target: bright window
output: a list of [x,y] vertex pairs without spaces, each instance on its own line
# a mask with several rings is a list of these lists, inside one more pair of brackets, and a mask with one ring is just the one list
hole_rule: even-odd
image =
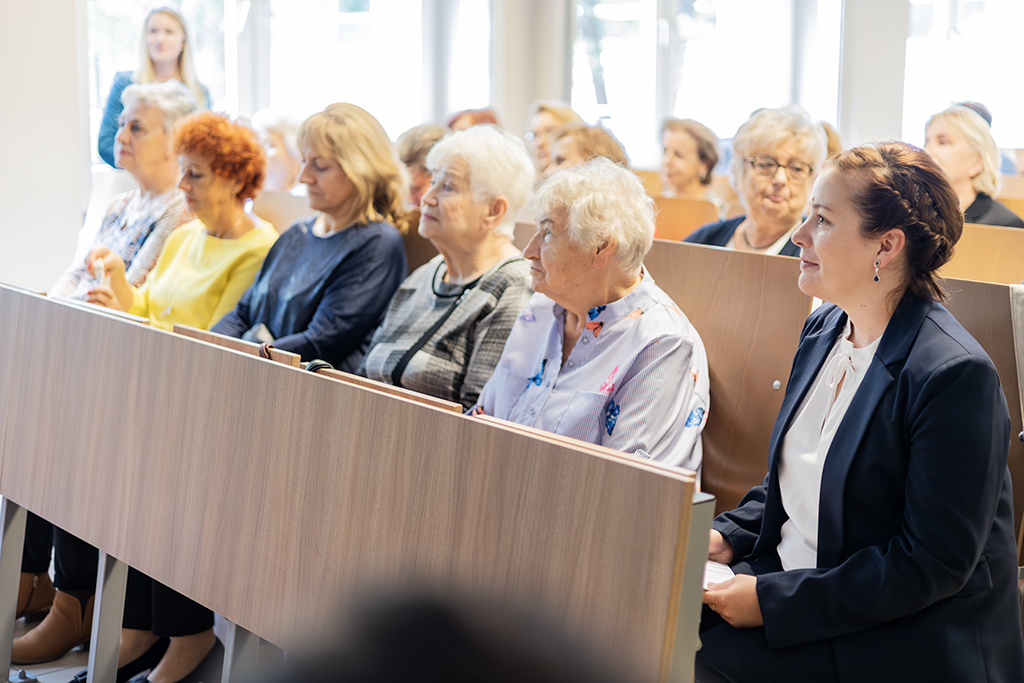
[[[774,107],[794,101],[807,108],[813,117],[835,123],[837,109],[841,0],[799,0],[801,16],[795,16],[795,0],[577,0],[571,104],[588,122],[600,121],[615,133],[637,168],[655,168],[660,162],[659,128],[664,117],[692,118],[706,124],[722,138],[729,138],[757,107]],[[794,65],[796,54],[807,55]]]
[[1005,148],[1024,148],[1024,119],[1018,115],[1024,108],[1024,89],[1019,87],[1020,33],[1024,23],[1024,3],[1019,0],[911,0],[910,27],[907,43],[903,111],[903,139],[916,144],[923,144],[925,123],[929,117],[956,102],[969,100],[982,102],[993,114],[992,134],[999,146]]
[[[134,71],[138,64],[143,23],[151,5],[127,0],[89,0],[87,7],[89,70],[90,125],[92,163],[102,163],[97,153],[98,133],[107,97],[115,75],[119,71]],[[189,24],[196,72],[200,82],[208,88],[214,108],[223,106],[225,90],[224,77],[224,34],[223,30],[224,0],[182,0],[179,6]]]

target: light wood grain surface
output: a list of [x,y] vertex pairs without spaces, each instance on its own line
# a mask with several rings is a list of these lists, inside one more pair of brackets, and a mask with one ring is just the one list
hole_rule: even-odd
[[[945,286],[951,297],[944,304],[965,329],[977,340],[989,355],[998,371],[1009,409],[1011,424],[1011,441],[1009,447],[1008,461],[1014,488],[1014,508],[1016,512],[1016,522],[1020,531],[1020,511],[1024,510],[1024,444],[1017,438],[1022,430],[1022,400],[1020,388],[1019,361],[1024,358],[1017,350],[1011,304],[1011,289],[1021,290],[1006,285],[960,280],[947,280]],[[1015,324],[1024,324],[1020,319]]]
[[470,595],[495,596],[538,608],[651,680],[665,674],[665,650],[678,583],[677,565],[694,489],[691,477],[531,436],[179,336],[0,287],[0,419],[2,423],[0,493],[280,646],[293,647],[307,630],[330,621],[336,609],[371,591],[415,587],[454,588]]
[[[224,335],[183,325],[173,325],[174,333],[227,348],[260,358],[260,344],[255,343]],[[269,355],[271,360],[295,367],[299,367],[302,361],[299,355],[279,349],[272,348]]]
[[659,196],[654,198],[657,210],[656,221],[656,234],[658,238],[673,241],[679,241],[687,237],[698,228],[704,225],[718,220],[719,207],[712,201],[698,197],[673,197]]
[[708,356],[710,379],[710,403],[708,421],[703,433],[702,489],[716,496],[718,512],[732,509],[752,486],[759,484],[768,469],[768,447],[772,428],[784,394],[803,323],[810,311],[811,298],[798,290],[799,261],[794,258],[744,253],[712,247],[657,240],[644,262],[657,283],[677,303],[700,334]]
[[1024,229],[971,224],[966,224],[962,235],[955,247],[953,257],[947,265],[942,268],[941,273],[944,277],[1007,284],[1019,284],[1024,281]]

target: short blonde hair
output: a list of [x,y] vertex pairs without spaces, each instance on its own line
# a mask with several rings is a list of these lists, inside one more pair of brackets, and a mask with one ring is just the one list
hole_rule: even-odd
[[425,167],[427,155],[435,144],[452,131],[448,127],[432,124],[424,124],[413,127],[401,134],[396,142],[399,158],[407,167],[418,166]]
[[181,27],[184,36],[182,51],[178,58],[178,66],[181,76],[181,81],[193,94],[201,110],[211,107],[206,93],[195,73],[194,62],[191,46],[191,35],[186,20],[178,7],[171,5],[160,5],[150,10],[143,23],[140,45],[140,56],[139,65],[133,76],[133,82],[138,83],[151,83],[157,81],[153,62],[148,49],[148,23],[151,17],[157,14],[165,14],[173,18]]
[[558,101],[548,100],[538,100],[531,105],[528,113],[531,118],[536,115],[545,112],[550,114],[561,124],[567,123],[575,121],[579,122],[583,122],[583,118],[577,113],[566,103]]
[[606,158],[627,168],[629,167],[628,158],[622,146],[612,133],[600,126],[589,126],[575,122],[570,122],[561,125],[552,135],[553,140],[557,141],[567,138],[574,139],[578,146],[585,161],[595,157]]
[[812,183],[827,156],[827,138],[823,128],[812,121],[806,111],[799,106],[790,104],[776,109],[758,109],[739,128],[733,140],[733,154],[731,164],[730,184],[740,194],[744,172],[748,168],[747,159],[759,150],[772,149],[791,141],[795,143],[800,153],[813,168],[807,182]]
[[655,214],[654,201],[646,192],[641,180],[632,172],[606,158],[597,157],[583,164],[562,170],[541,181],[537,188],[533,205],[541,212],[553,212],[564,211],[567,216],[567,233],[573,242],[587,249],[595,248],[606,240],[616,245],[616,257],[621,270],[629,276],[639,273],[642,262],[652,245],[655,231]]
[[357,202],[362,209],[359,224],[381,221],[390,222],[404,234],[409,228],[408,217],[402,206],[408,182],[406,174],[397,157],[394,147],[380,123],[364,109],[349,103],[334,103],[326,107],[324,111],[310,116],[299,126],[298,137],[300,149],[311,148],[323,156],[335,159],[356,188]]
[[981,157],[983,170],[972,178],[972,185],[975,192],[995,196],[1002,186],[1002,174],[1000,170],[1000,152],[992,136],[987,122],[977,111],[962,105],[954,105],[928,119],[925,127],[926,131],[933,121],[939,120],[955,128],[963,134],[971,149]]

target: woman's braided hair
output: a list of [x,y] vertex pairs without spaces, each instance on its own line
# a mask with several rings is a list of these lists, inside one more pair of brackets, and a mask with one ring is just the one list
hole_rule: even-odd
[[893,229],[899,229],[905,234],[905,280],[900,292],[907,291],[916,298],[941,301],[947,297],[936,271],[949,261],[963,230],[964,221],[957,196],[945,174],[928,154],[919,148],[900,142],[888,142],[849,149],[828,160],[826,166],[845,172],[856,172],[857,180],[853,185],[851,199],[863,217],[861,232],[867,238],[879,236]]

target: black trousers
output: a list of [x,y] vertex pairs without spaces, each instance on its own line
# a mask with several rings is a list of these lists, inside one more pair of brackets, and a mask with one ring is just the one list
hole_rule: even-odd
[[122,625],[126,628],[150,631],[158,636],[186,636],[206,631],[214,626],[214,616],[212,611],[130,567],[128,574],[123,621]]
[[54,555],[55,575],[55,586],[62,591],[71,592],[94,592],[96,584],[98,567],[98,551],[94,547],[34,514],[29,511],[27,519],[21,571],[36,574],[44,573],[49,570],[51,549]]
[[[840,681],[831,642],[826,640],[785,648],[773,649],[769,646],[764,627],[739,629],[731,626],[718,614],[704,604],[702,611],[700,626],[701,646],[696,655],[695,668],[695,683],[831,683]],[[771,565],[755,562],[740,561],[733,564],[732,569],[737,574],[756,575],[763,572],[782,570],[777,563]]]

